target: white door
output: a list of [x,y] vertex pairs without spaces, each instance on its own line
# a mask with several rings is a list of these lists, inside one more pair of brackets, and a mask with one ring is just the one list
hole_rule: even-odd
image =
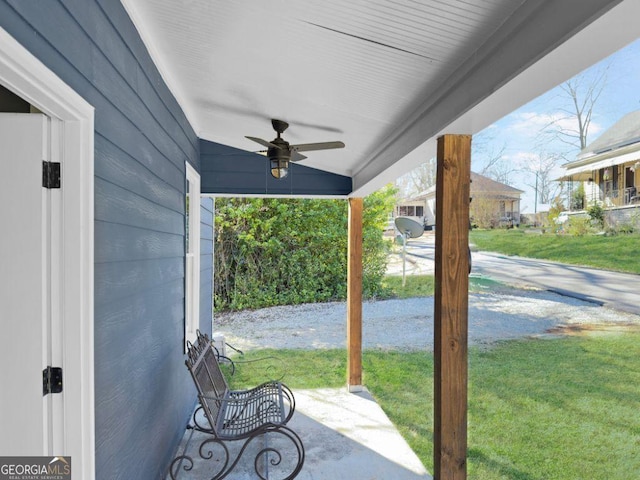
[[0,318],[0,449],[1,455],[54,455],[53,449],[59,448],[61,419],[62,393],[43,395],[43,370],[53,362],[61,360],[55,352],[60,346],[52,331],[59,319],[61,285],[57,278],[60,261],[54,245],[60,241],[59,234],[53,225],[59,216],[60,191],[43,188],[43,160],[49,160],[51,122],[42,114],[19,114],[1,113],[0,118]]

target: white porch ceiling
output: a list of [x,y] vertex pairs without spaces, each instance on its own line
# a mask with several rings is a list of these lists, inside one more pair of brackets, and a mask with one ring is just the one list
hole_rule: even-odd
[[353,177],[355,195],[365,195],[434,155],[434,139],[441,133],[475,133],[519,106],[637,38],[640,2],[633,0],[325,0],[122,0],[163,76],[200,138],[251,151],[261,148],[243,136],[250,135],[270,140],[276,137],[269,120],[274,117],[291,123],[284,136],[291,144],[343,140],[346,149],[310,152],[302,164]]

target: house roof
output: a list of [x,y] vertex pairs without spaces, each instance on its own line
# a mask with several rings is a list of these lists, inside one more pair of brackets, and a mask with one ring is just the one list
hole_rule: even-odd
[[353,178],[353,196],[364,196],[435,155],[435,138],[444,133],[476,133],[508,113],[635,39],[640,3],[633,0],[565,0],[561,2],[533,0],[431,0],[423,3],[411,0],[356,2],[345,0],[282,0],[278,1],[246,0],[227,2],[216,0],[122,0],[162,75],[200,138],[246,151],[262,149],[244,135],[270,140],[276,136],[269,122],[273,117],[290,123],[283,137],[292,143],[344,141],[345,149],[310,152],[301,164]]
[[[523,191],[474,172],[471,172],[471,179],[470,192],[472,197],[477,195],[488,196],[498,199],[510,199],[519,198]],[[433,186],[411,198],[403,200],[400,204],[435,197],[437,187]]]
[[630,145],[635,144],[640,148],[640,110],[629,113],[625,115],[580,152],[577,159],[581,160],[607,152],[617,150]]
[[524,191],[505,184],[494,180],[488,177],[472,172],[471,173],[471,179],[470,192],[472,196],[480,194],[488,195],[489,194],[511,198],[520,196]]

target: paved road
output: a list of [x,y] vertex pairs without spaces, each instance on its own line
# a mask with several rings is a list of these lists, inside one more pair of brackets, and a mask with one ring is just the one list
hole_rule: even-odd
[[[626,274],[569,265],[554,262],[515,257],[492,253],[473,251],[472,256],[472,275],[479,275],[495,280],[518,286],[528,285],[543,288],[577,298],[590,301],[633,314],[640,314],[640,275]],[[407,251],[407,274],[433,273],[434,246],[435,240],[433,235],[426,235],[421,238],[409,241]],[[402,258],[398,256],[391,262],[388,272],[393,273],[402,273]]]

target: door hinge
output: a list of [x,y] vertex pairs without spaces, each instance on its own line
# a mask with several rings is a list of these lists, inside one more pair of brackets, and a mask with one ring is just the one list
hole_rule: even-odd
[[50,189],[56,189],[61,188],[61,164],[57,162],[51,162],[43,161],[43,187]]
[[63,389],[63,379],[62,368],[48,366],[48,367],[43,370],[43,397],[50,393],[61,393]]

